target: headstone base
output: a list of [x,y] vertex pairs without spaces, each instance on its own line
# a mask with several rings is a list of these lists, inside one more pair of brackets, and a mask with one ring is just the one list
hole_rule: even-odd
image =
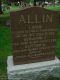
[[60,77],[60,62],[58,58],[56,56],[55,60],[48,61],[40,62],[33,63],[18,65],[14,65],[13,60],[13,56],[8,56],[7,63],[7,70],[8,76],[8,80],[48,80],[46,79],[50,76],[56,77]]

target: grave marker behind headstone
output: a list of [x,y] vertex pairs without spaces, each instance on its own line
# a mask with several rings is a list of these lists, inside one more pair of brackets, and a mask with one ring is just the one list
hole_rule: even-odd
[[35,62],[42,61],[51,60],[55,58],[56,42],[57,25],[58,19],[58,15],[56,11],[50,11],[43,8],[37,7],[30,7],[32,8],[28,8],[20,11],[14,12],[11,13],[11,26],[12,34],[13,42],[12,40],[13,48],[13,54],[14,64],[21,64]]

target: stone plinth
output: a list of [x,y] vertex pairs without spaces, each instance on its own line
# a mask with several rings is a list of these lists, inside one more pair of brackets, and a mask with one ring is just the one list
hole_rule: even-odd
[[55,58],[55,60],[47,61],[34,63],[26,64],[18,65],[14,65],[13,61],[13,57],[12,56],[8,56],[7,63],[7,67],[8,79],[11,80],[46,80],[50,75],[54,77],[60,77],[60,62],[58,58]]

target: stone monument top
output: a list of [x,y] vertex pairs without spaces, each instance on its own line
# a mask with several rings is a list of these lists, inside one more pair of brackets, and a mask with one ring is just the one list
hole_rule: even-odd
[[39,7],[32,7],[22,10],[14,12],[11,13],[11,24],[12,38],[13,54],[14,64],[22,64],[36,62],[42,61],[53,60],[55,58],[56,42],[57,25],[58,19],[58,15],[56,11],[53,11],[49,10]]

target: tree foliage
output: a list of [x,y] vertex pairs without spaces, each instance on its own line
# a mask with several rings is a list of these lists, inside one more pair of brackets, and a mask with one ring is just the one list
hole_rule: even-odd
[[60,3],[60,0],[57,1]]

